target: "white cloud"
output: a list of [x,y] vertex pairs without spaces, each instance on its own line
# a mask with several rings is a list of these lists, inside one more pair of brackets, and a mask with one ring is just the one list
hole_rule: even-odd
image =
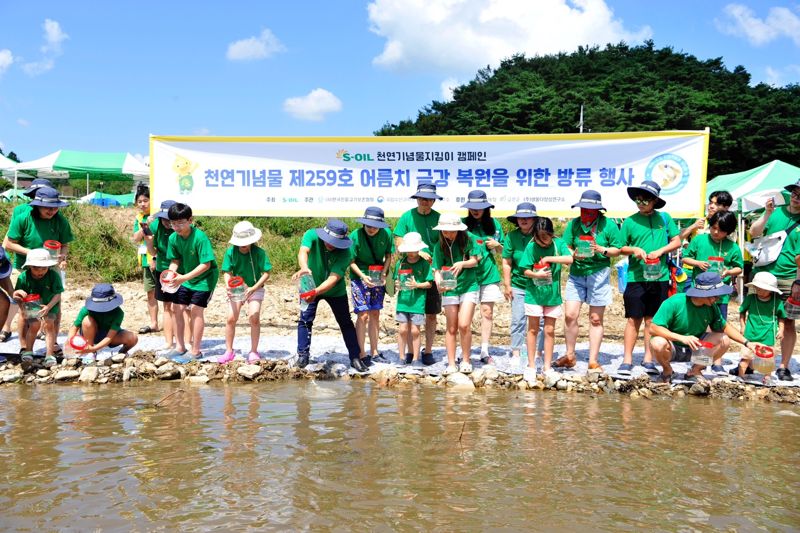
[[61,29],[60,24],[56,21],[47,18],[43,24],[45,42],[40,48],[43,55],[42,59],[38,61],[25,63],[22,68],[30,76],[34,76],[42,74],[54,68],[55,64],[55,58],[62,55],[62,43],[70,37]]
[[7,49],[2,49],[0,52],[0,76],[2,76],[14,62],[14,58],[11,50]]
[[201,127],[196,129],[192,132],[192,135],[201,136],[208,136],[211,132],[210,128],[205,127]]
[[450,77],[441,82],[440,86],[441,90],[442,98],[444,102],[449,102],[453,100],[453,93],[454,89],[460,85],[456,78]]
[[788,83],[797,83],[800,78],[800,64],[794,64],[781,68],[774,68],[768,65],[765,69],[765,82],[770,85],[778,87],[784,86]]
[[285,47],[269,29],[264,29],[259,36],[240,40],[229,44],[226,56],[228,60],[235,61],[248,61],[264,59],[276,53],[284,51]]
[[795,45],[800,46],[800,16],[788,8],[782,7],[771,7],[765,19],[758,18],[753,10],[742,4],[729,4],[723,9],[724,19],[714,19],[718,30],[726,34],[745,38],[751,45],[760,46],[782,37],[787,37],[793,41]]
[[647,26],[635,31],[627,30],[603,0],[375,0],[367,6],[372,32],[386,38],[383,52],[372,60],[375,65],[393,69],[436,70],[450,72],[470,72],[487,65],[497,65],[500,60],[516,53],[524,53],[529,56],[575,50],[579,45],[603,45],[620,41],[637,42],[649,38],[653,31]]
[[316,88],[305,96],[288,98],[284,101],[283,110],[295,118],[300,120],[317,121],[322,121],[327,113],[337,112],[342,109],[342,101],[330,92],[321,88]]
[[30,125],[29,121],[23,118],[18,118],[16,121],[18,125],[23,126],[21,127],[26,127],[30,126]]

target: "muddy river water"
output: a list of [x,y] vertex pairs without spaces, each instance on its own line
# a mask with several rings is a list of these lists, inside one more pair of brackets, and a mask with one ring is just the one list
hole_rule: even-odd
[[[429,387],[382,389],[369,382],[294,382],[194,387],[172,383],[149,383],[124,387],[8,386],[0,389],[0,525],[3,530],[198,530],[243,528],[337,530],[686,530],[796,530],[800,527],[800,407],[759,402],[737,402],[699,398],[636,400],[628,397],[488,390],[465,394]],[[180,387],[157,408],[152,405]]]

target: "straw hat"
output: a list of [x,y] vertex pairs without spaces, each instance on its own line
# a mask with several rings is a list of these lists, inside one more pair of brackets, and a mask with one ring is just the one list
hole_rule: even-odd
[[401,243],[397,249],[399,253],[418,252],[428,247],[427,246],[422,239],[421,235],[416,232],[408,232],[402,239]]
[[467,229],[467,225],[463,223],[459,215],[451,213],[445,213],[440,216],[438,225],[431,229],[438,231],[463,231]]
[[773,274],[763,271],[755,274],[752,281],[746,284],[747,287],[753,289],[758,288],[769,291],[774,292],[778,294],[782,294],[778,287],[777,279]]
[[229,243],[235,246],[246,246],[259,241],[262,236],[262,231],[254,227],[250,221],[240,221],[233,227],[232,236]]

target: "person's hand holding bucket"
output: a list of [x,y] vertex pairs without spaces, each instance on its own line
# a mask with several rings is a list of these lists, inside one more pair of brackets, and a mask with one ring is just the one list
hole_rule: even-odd
[[73,353],[81,355],[89,351],[89,343],[82,335],[76,334],[68,340],[67,345]]
[[160,278],[161,287],[164,292],[172,294],[176,292],[180,286],[180,284],[176,282],[178,278],[178,274],[172,270],[166,270],[161,273]]

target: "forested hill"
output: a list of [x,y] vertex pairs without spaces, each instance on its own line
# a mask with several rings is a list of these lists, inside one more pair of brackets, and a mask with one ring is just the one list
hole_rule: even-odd
[[764,84],[750,86],[750,75],[741,65],[729,71],[721,58],[705,60],[667,48],[656,49],[650,41],[641,46],[609,45],[605,48],[581,48],[574,53],[537,57],[515,56],[502,62],[498,69],[481,69],[473,81],[456,89],[452,102],[433,102],[420,111],[416,120],[384,125],[375,135],[529,134],[577,132],[581,103],[584,107],[584,131],[599,132],[667,130],[699,130],[709,126],[711,133],[709,176],[741,171],[777,159],[800,166],[800,84],[777,88]]

